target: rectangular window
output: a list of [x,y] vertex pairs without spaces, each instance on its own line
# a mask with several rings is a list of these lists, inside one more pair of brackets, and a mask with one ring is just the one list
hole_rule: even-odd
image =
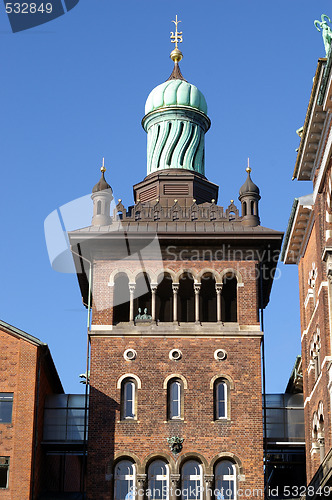
[[0,488],[8,488],[9,468],[9,457],[0,457]]
[[0,393],[0,423],[11,423],[12,421],[12,415],[13,397],[13,393]]

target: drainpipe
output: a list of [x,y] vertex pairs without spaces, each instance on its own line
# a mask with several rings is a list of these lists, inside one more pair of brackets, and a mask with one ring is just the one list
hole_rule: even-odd
[[89,381],[89,365],[90,343],[90,339],[89,335],[91,330],[91,304],[92,272],[92,262],[86,258],[82,256],[79,243],[78,245],[78,253],[74,251],[71,246],[71,253],[75,255],[81,260],[88,262],[89,266],[88,291],[88,301],[87,330],[87,339],[86,362],[86,376],[85,397],[84,420],[84,429],[83,452],[83,470],[82,485],[83,493],[85,493],[86,486],[85,481],[87,470],[87,445],[88,407]]

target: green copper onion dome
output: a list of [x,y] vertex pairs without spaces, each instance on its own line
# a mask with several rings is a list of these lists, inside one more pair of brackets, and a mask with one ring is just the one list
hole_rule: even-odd
[[171,54],[174,65],[173,71],[167,81],[154,88],[147,98],[145,109],[145,115],[142,121],[143,127],[147,133],[147,175],[169,169],[181,169],[190,170],[205,175],[204,162],[204,144],[205,134],[210,126],[210,121],[207,115],[207,106],[205,98],[195,85],[189,83],[183,78],[178,64],[182,57],[181,51],[176,47]]
[[183,79],[171,79],[159,85],[152,90],[147,99],[145,106],[145,114],[147,114],[158,109],[171,106],[187,106],[198,110],[207,115],[207,104],[204,96],[196,86],[187,82]]

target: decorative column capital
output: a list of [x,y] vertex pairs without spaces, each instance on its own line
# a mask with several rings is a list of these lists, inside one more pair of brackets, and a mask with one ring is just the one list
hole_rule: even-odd
[[181,476],[180,474],[170,474],[170,480],[172,484],[172,486],[176,488],[176,487],[180,480]]
[[201,289],[201,283],[194,283],[194,290],[195,294],[199,294]]
[[214,478],[214,476],[212,475],[204,475],[204,479],[207,487],[210,488],[211,488]]
[[217,283],[216,282],[215,287],[216,293],[219,294],[221,293],[223,288],[223,284]]
[[135,292],[136,284],[129,284],[129,289],[130,293],[134,293]]
[[157,290],[158,286],[159,285],[155,283],[151,283],[150,286],[152,295],[153,294],[155,294]]
[[179,290],[179,283],[172,283],[172,290],[174,294],[177,294]]
[[147,476],[146,474],[137,474],[137,481],[140,487],[144,487]]

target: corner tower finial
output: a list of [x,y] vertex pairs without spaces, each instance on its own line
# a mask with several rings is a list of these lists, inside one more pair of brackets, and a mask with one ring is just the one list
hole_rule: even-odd
[[102,165],[101,169],[100,169],[102,173],[105,173],[106,172],[106,168],[104,164],[104,156],[103,158]]
[[250,167],[250,161],[248,156],[248,162],[246,170],[246,172],[250,174],[252,170]]

